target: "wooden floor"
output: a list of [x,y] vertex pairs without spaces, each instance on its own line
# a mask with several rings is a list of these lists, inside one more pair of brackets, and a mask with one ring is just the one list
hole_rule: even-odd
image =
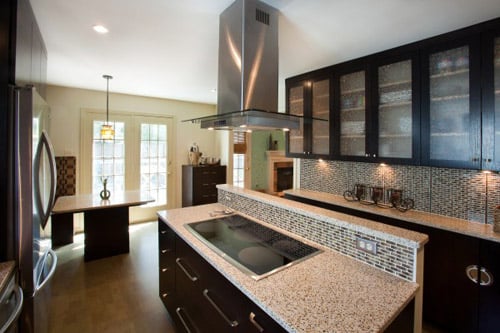
[[83,262],[83,235],[75,235],[75,243],[57,249],[58,261],[57,268],[51,286],[51,305],[49,321],[49,333],[121,332],[173,333],[174,331],[170,318],[158,295],[157,222],[132,225],[130,229],[130,253],[88,262]]

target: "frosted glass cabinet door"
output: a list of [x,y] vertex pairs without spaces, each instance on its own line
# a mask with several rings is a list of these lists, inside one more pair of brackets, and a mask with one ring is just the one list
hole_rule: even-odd
[[[290,88],[289,93],[288,101],[289,105],[289,113],[293,115],[304,116],[305,100],[305,89],[303,85]],[[289,131],[288,136],[288,152],[294,154],[302,154],[304,151],[304,124],[302,118],[299,129],[293,129]]]
[[[330,114],[330,80],[328,79],[312,82],[312,117],[315,118],[329,120]],[[320,155],[328,155],[330,146],[329,143],[329,121],[313,120],[312,123],[312,153]]]
[[412,129],[412,60],[407,60],[378,67],[378,94],[379,98],[378,105],[378,156],[390,158],[412,158],[412,140],[413,136]]
[[430,135],[429,156],[431,160],[463,161],[473,159],[473,153],[471,149],[470,138],[470,99],[469,46],[464,46],[431,54],[429,58],[429,92],[430,102],[429,106],[430,118]]
[[366,130],[366,117],[365,113],[366,109],[365,92],[365,71],[360,71],[340,76],[340,154],[344,156],[365,156],[366,150]]

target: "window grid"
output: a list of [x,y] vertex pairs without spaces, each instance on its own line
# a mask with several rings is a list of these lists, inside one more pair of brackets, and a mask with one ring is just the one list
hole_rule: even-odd
[[100,130],[105,121],[93,120],[93,146],[92,183],[92,192],[97,195],[103,188],[103,180],[107,179],[107,189],[113,192],[123,192],[125,189],[125,124],[122,122],[108,122],[115,130],[115,137],[111,140],[105,140],[101,139]]
[[140,186],[141,192],[148,193],[151,197],[155,199],[155,205],[163,205],[167,203],[167,126],[163,124],[151,124],[141,123],[141,149],[140,154],[141,158],[140,165]]
[[233,154],[233,186],[244,188],[244,182],[245,162],[245,154]]

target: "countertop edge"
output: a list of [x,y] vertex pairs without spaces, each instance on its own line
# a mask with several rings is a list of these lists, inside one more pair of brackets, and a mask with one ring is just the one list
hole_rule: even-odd
[[494,233],[492,225],[470,221],[421,211],[413,210],[402,212],[370,206],[361,205],[356,202],[354,203],[348,202],[341,196],[333,194],[301,189],[293,189],[291,190],[285,190],[284,193],[303,198],[317,201],[333,205],[341,206],[346,208],[390,218],[401,220],[407,222],[435,228],[447,231],[458,233],[467,236],[479,238],[486,240],[500,243],[500,233]]

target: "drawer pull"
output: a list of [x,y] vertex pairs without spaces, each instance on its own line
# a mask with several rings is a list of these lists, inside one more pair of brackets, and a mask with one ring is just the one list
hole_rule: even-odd
[[164,254],[171,251],[171,249],[165,249],[161,250],[161,253]]
[[179,307],[175,310],[176,312],[176,313],[184,327],[187,333],[191,333],[191,331],[187,325],[186,321],[185,320],[181,314],[181,311],[183,311],[183,309]]
[[163,293],[162,295],[162,299],[163,297],[164,299],[169,296],[169,293]]
[[226,315],[210,297],[208,294],[208,289],[205,289],[203,292],[204,297],[206,298],[213,307],[226,322],[230,327],[235,327],[239,325],[239,323],[235,320],[233,321],[229,319]]
[[166,272],[168,269],[169,268],[164,268],[163,267],[162,272]]
[[165,230],[161,230],[160,233],[162,234],[166,234],[167,231]]
[[189,273],[183,265],[182,266],[181,260],[182,259],[178,258],[176,259],[176,263],[181,269],[189,279],[193,282],[197,281],[199,279],[195,276],[193,276],[190,274]]
[[249,317],[250,322],[256,327],[259,332],[264,332],[264,328],[255,320],[256,315],[252,312],[250,312]]

